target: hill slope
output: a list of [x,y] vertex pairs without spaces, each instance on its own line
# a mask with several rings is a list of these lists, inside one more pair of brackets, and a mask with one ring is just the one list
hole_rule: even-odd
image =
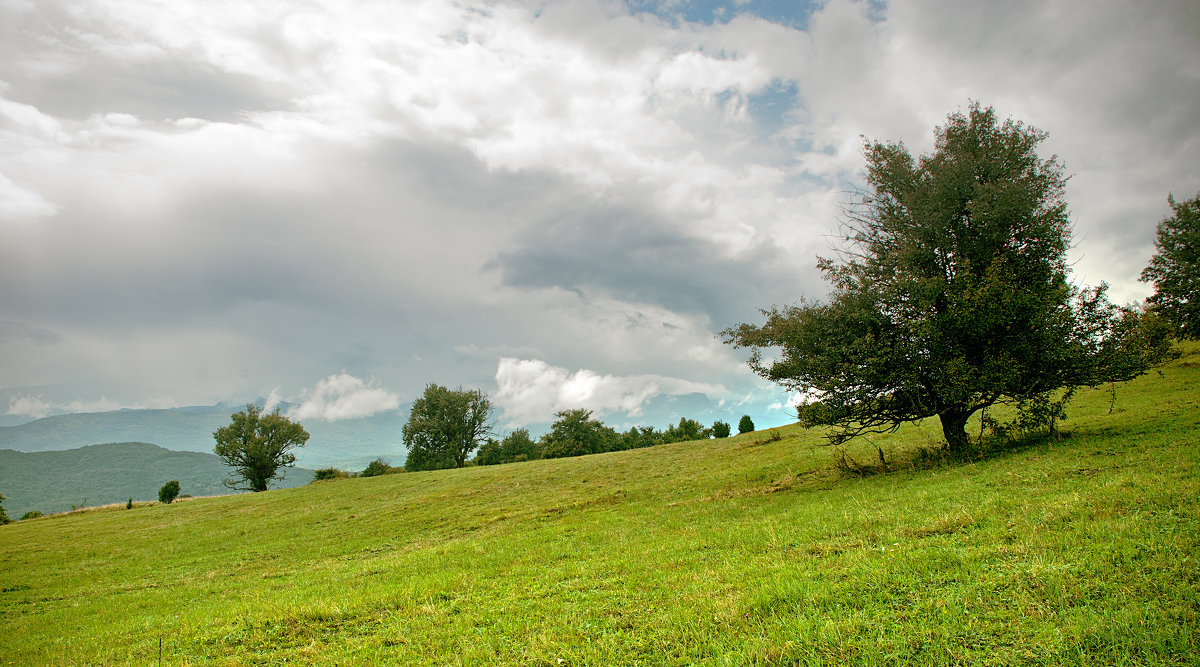
[[[75,505],[96,506],[133,500],[156,500],[159,488],[168,480],[180,480],[182,493],[194,496],[203,496],[232,493],[220,482],[228,476],[229,468],[214,454],[173,451],[148,443],[128,442],[95,445],[64,451],[24,453],[11,450],[0,450],[0,491],[6,496],[5,509],[12,519],[33,509],[47,513],[68,511]],[[312,478],[312,470],[290,469],[285,480],[272,485],[281,488],[290,488],[308,483]]]
[[119,511],[79,513],[0,526],[0,654],[19,664],[155,662],[160,639],[164,664],[897,664],[1194,664],[1200,630],[1200,356],[1193,354],[1119,392],[1114,410],[1107,390],[1081,392],[1062,440],[1029,442],[968,464],[919,463],[938,432],[933,422],[854,445],[848,455],[859,462],[878,461],[875,443],[884,449],[892,471],[862,477],[838,471],[816,434],[793,427],[734,438],[567,459],[327,482],[294,489]]
[[[58,451],[101,443],[124,442],[152,442],[170,450],[198,452],[213,452],[213,432],[229,423],[231,414],[241,408],[218,405],[165,409],[129,409],[106,412],[58,415],[47,417],[16,426],[0,427],[0,448],[25,452]],[[358,471],[376,457],[385,457],[398,466],[403,463],[406,451],[401,442],[401,432],[410,410],[405,406],[401,409],[376,414],[370,417],[330,422],[313,420],[302,423],[312,436],[305,448],[297,452],[300,464],[310,468],[336,466]]]

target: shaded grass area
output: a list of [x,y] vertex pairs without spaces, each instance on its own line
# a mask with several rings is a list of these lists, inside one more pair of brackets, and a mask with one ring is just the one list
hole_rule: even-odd
[[1194,346],[1184,358],[1123,388],[1111,414],[1107,390],[1086,391],[1073,403],[1063,439],[1029,440],[975,461],[952,463],[920,457],[939,435],[933,421],[849,447],[850,457],[871,462],[882,446],[891,470],[862,478],[839,471],[818,433],[786,426],[774,442],[767,433],[576,458],[336,481],[255,495],[197,499],[183,504],[63,515],[0,527],[0,664],[119,664],[156,661],[161,638],[164,664],[818,664],[1195,664],[1199,646],[1200,416],[1200,356]]

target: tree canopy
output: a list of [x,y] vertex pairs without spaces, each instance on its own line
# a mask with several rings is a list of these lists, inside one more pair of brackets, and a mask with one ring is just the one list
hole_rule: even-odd
[[298,423],[294,423],[280,414],[277,407],[272,413],[263,414],[260,407],[250,404],[243,410],[232,415],[230,425],[222,427],[213,434],[216,441],[215,454],[233,469],[234,476],[223,483],[230,488],[257,492],[267,490],[270,480],[283,477],[286,468],[294,465],[296,458],[292,450],[304,446],[310,436]]
[[[862,433],[892,431],[903,423],[938,416],[950,451],[962,451],[970,444],[965,428],[970,416],[995,404],[1012,403],[1038,419],[1054,420],[1076,387],[1129,379],[1141,374],[1166,342],[1146,340],[1137,312],[1114,307],[1105,298],[1105,286],[1081,290],[1069,284],[1066,254],[1072,235],[1063,191],[1066,178],[1056,158],[1041,159],[1035,149],[1047,134],[1010,119],[998,124],[994,109],[973,104],[967,113],[952,113],[936,132],[936,150],[915,160],[902,143],[866,141],[867,186],[847,213],[842,248],[833,259],[821,258],[817,264],[833,287],[828,303],[813,302],[765,311],[765,325],[743,324],[723,332],[726,343],[751,349],[750,366],[760,374],[804,395],[798,414],[804,422],[834,426],[830,439],[837,444]],[[763,359],[765,348],[779,348],[777,359]]]
[[410,471],[463,467],[468,456],[485,441],[492,430],[491,418],[493,409],[490,399],[478,390],[451,389],[430,383],[421,397],[414,402],[408,423],[403,427],[403,441],[409,451],[404,468]]
[[1157,292],[1148,299],[1152,307],[1173,327],[1180,338],[1200,339],[1200,193],[1188,201],[1177,202],[1170,195],[1168,202],[1174,213],[1160,222],[1157,227],[1156,252],[1149,265],[1141,274],[1141,280],[1154,283]]
[[543,456],[547,458],[559,458],[599,453],[613,450],[618,439],[617,435],[613,429],[604,425],[600,420],[592,418],[592,411],[584,409],[573,409],[558,412],[549,432],[543,435],[541,440]]

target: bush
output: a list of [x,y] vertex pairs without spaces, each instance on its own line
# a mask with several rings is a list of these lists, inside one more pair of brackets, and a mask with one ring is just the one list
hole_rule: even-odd
[[180,484],[178,480],[171,480],[163,485],[159,491],[159,501],[165,504],[169,504],[175,500],[178,496],[180,491]]
[[403,468],[392,467],[385,461],[381,458],[377,458],[368,465],[359,475],[361,477],[371,477],[394,473],[403,471]]
[[719,420],[714,422],[711,431],[714,438],[727,438],[731,433],[731,426],[727,423]]
[[1,503],[5,500],[4,494],[0,494],[0,525],[6,524],[12,522],[7,516]]
[[126,509],[132,509],[133,505],[132,498],[130,497],[127,502]]
[[346,478],[350,478],[350,473],[333,467],[314,470],[313,481],[319,481]]
[[750,416],[748,415],[743,415],[738,424],[738,428],[739,434],[743,434],[752,432],[755,430],[755,426]]
[[23,520],[32,519],[44,516],[43,512],[36,510],[32,510],[25,513],[21,516],[19,520]]

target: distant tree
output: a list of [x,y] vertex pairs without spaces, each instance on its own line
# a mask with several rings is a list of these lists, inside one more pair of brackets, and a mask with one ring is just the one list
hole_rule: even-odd
[[661,444],[664,442],[662,433],[658,432],[654,427],[648,426],[634,426],[627,432],[620,436],[620,449],[624,450],[644,448]]
[[126,509],[131,509],[133,508],[133,504],[132,497],[130,497],[127,502],[126,507]]
[[361,477],[369,477],[385,475],[401,471],[401,468],[394,468],[381,458],[378,458],[368,464],[366,468],[358,475]]
[[43,512],[36,510],[32,510],[26,512],[21,516],[19,520],[27,520],[37,518],[44,516]]
[[612,450],[618,438],[614,430],[606,426],[601,421],[592,418],[592,411],[584,409],[572,409],[556,413],[557,420],[553,423],[549,432],[541,437],[542,453],[545,458],[557,458],[579,456],[604,452]]
[[158,495],[159,501],[165,504],[170,504],[176,499],[180,492],[180,482],[177,480],[172,480],[165,483],[160,489]]
[[[1083,291],[1069,284],[1066,254],[1072,239],[1063,193],[1066,180],[1059,162],[1041,159],[1035,150],[1046,134],[1010,120],[998,124],[994,110],[974,103],[967,114],[950,114],[945,126],[937,128],[935,152],[915,160],[901,143],[866,142],[868,188],[847,215],[845,247],[836,260],[822,259],[817,264],[833,285],[831,301],[764,311],[768,321],[760,327],[746,324],[724,331],[726,343],[753,349],[749,365],[762,376],[820,401],[821,409],[808,412],[800,405],[802,421],[817,418],[832,428],[829,440],[836,444],[862,433],[892,432],[905,422],[938,416],[949,451],[960,454],[970,445],[965,426],[971,416],[996,404],[1014,404],[1021,419],[1053,425],[1076,388],[1137,377],[1162,353],[1164,341],[1146,339],[1139,314],[1113,307],[1105,298],[1105,286]],[[768,362],[760,354],[765,348],[780,349]]]
[[216,441],[215,453],[225,464],[233,468],[234,477],[223,482],[228,488],[258,492],[267,490],[269,481],[277,478],[282,479],[286,468],[294,465],[296,458],[292,451],[305,445],[310,436],[305,429],[280,414],[278,408],[273,413],[263,414],[260,408],[254,405],[247,405],[246,409],[232,415],[230,425],[222,427],[213,434]]
[[409,452],[404,468],[411,471],[463,467],[468,456],[484,443],[492,430],[491,419],[494,407],[488,397],[478,390],[450,389],[434,384],[426,386],[424,394],[413,403],[408,423],[403,427],[403,440]]
[[754,423],[749,415],[743,415],[740,419],[738,425],[738,430],[739,434],[743,434],[752,432],[756,429]]
[[0,494],[0,525],[6,524],[11,522],[6,513],[2,505],[3,501],[5,500],[5,496],[2,494]]
[[663,438],[665,442],[679,442],[705,439],[709,438],[711,431],[699,422],[688,418],[681,418],[678,424],[673,426],[669,426],[664,433]]
[[1148,299],[1152,307],[1174,328],[1178,337],[1186,339],[1200,339],[1200,193],[1188,201],[1176,202],[1172,196],[1167,197],[1174,214],[1162,220],[1157,226],[1156,253],[1141,274],[1141,280],[1154,283],[1157,292]]
[[731,428],[730,424],[719,420],[714,422],[711,431],[714,438],[720,439],[729,437],[731,433]]

